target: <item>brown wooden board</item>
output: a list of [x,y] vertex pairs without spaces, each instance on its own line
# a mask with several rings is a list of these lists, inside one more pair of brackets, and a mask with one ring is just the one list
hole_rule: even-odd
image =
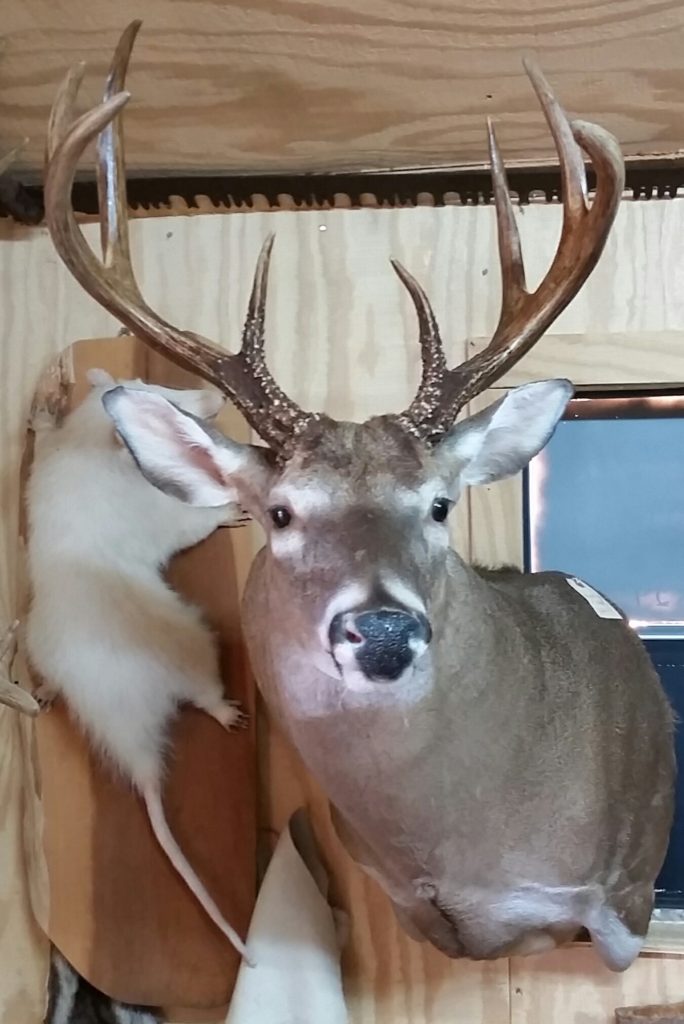
[[131,19],[144,19],[128,78],[133,97],[126,117],[128,169],[143,173],[232,173],[332,171],[480,165],[486,160],[485,116],[497,118],[503,151],[509,161],[544,162],[554,157],[551,141],[520,59],[534,53],[570,114],[601,123],[615,133],[628,156],[674,154],[684,149],[684,7],[679,0],[503,0],[483,4],[470,0],[309,0],[261,0],[248,4],[232,0],[118,0],[2,0],[0,28],[5,44],[0,69],[0,150],[30,138],[17,167],[41,172],[48,111],[57,85],[69,65],[84,59],[88,65],[82,104],[97,100],[118,35]]
[[676,1004],[617,1008],[615,1016],[615,1024],[684,1024],[684,1001]]
[[[387,263],[393,255],[418,275],[434,302],[453,366],[470,354],[497,325],[500,291],[493,211],[481,206],[439,209],[337,211],[305,217],[295,213],[138,219],[132,233],[134,260],[145,299],[170,320],[237,349],[258,250],[267,232],[277,230],[267,321],[267,358],[281,386],[305,407],[355,421],[407,405],[419,380],[415,314]],[[628,971],[614,975],[600,967],[592,950],[579,947],[512,961],[453,961],[402,934],[386,896],[350,861],[332,831],[327,802],[283,737],[263,719],[260,739],[262,824],[265,837],[280,833],[295,809],[306,804],[332,878],[334,902],[350,912],[351,935],[343,963],[350,1024],[613,1024],[616,1007],[673,1003],[684,996],[684,962],[670,952],[640,957]],[[583,291],[540,344],[521,381],[562,374],[581,384],[682,384],[684,323],[684,202],[622,203],[612,241]],[[3,464],[0,486],[4,510],[0,591],[9,619],[17,612],[14,589],[19,560],[16,538],[17,475],[24,422],[40,370],[68,340],[117,332],[114,321],[68,277],[44,231],[28,231],[0,221],[0,334]],[[44,972],[42,949],[32,936],[21,882],[22,760],[14,734],[24,720],[9,712],[4,716],[0,894],[4,899],[0,1010],[1,1024],[38,1024]],[[514,562],[522,549],[520,480],[476,489],[454,509],[458,550],[484,563]],[[561,213],[557,206],[533,204],[517,216],[531,285],[545,272],[558,239]],[[239,562],[250,562],[252,528],[234,532]],[[218,1022],[220,1013],[168,1014],[174,1024]],[[97,246],[97,224],[86,226],[87,240]]]
[[[156,844],[139,798],[117,780],[96,759],[60,703],[37,719],[37,739],[45,820],[44,845],[50,884],[49,937],[80,973],[105,993],[120,1000],[151,1005],[214,1007],[229,1001],[240,958],[211,922]],[[173,752],[165,796],[166,813],[175,836],[227,918],[244,937],[254,904],[256,885],[256,775],[253,689],[240,636],[239,601],[231,529],[220,529],[203,543],[175,558],[168,575],[179,591],[202,607],[220,642],[223,674],[229,696],[240,700],[252,717],[248,729],[229,734],[207,715],[191,709],[182,712],[173,735]],[[101,366],[116,376],[140,377],[173,386],[198,386],[195,380],[158,356],[152,357],[134,338],[122,337],[73,345],[74,384],[69,400],[72,407],[86,394],[85,369]],[[239,430],[228,411],[222,425],[234,434]]]

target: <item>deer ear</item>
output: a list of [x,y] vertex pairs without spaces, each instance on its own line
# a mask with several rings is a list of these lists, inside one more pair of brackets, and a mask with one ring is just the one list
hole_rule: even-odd
[[218,507],[239,501],[245,477],[253,473],[266,470],[258,448],[233,442],[204,426],[200,420],[178,408],[159,394],[119,386],[105,393],[102,400],[105,409],[113,421],[117,431],[145,478],[160,490],[193,506]]
[[548,380],[524,385],[511,391],[504,397],[482,411],[457,424],[437,447],[437,457],[445,462],[451,472],[457,472],[459,485],[465,486],[488,483],[511,476],[523,469],[550,439],[573,393],[573,387],[568,380]]

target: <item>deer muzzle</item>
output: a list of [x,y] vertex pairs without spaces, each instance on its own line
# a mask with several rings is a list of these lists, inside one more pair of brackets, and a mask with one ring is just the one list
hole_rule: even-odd
[[329,626],[329,637],[332,654],[341,671],[352,664],[371,682],[393,682],[400,678],[425,651],[432,637],[432,630],[426,617],[421,613],[392,608],[375,608],[340,613],[334,616]]

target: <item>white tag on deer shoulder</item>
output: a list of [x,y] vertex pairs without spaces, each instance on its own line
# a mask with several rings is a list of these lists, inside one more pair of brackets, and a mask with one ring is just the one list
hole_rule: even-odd
[[623,615],[600,594],[589,585],[582,580],[576,577],[568,577],[566,581],[569,585],[587,601],[599,617],[609,619],[623,619]]

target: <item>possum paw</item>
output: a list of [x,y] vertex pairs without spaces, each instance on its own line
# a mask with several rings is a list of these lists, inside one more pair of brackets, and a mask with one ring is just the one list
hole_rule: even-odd
[[40,683],[32,690],[32,695],[42,711],[46,711],[50,709],[57,696],[57,692],[46,683]]
[[248,716],[241,709],[239,702],[235,701],[224,700],[218,707],[210,712],[213,718],[229,731],[235,728],[244,728],[248,722]]

